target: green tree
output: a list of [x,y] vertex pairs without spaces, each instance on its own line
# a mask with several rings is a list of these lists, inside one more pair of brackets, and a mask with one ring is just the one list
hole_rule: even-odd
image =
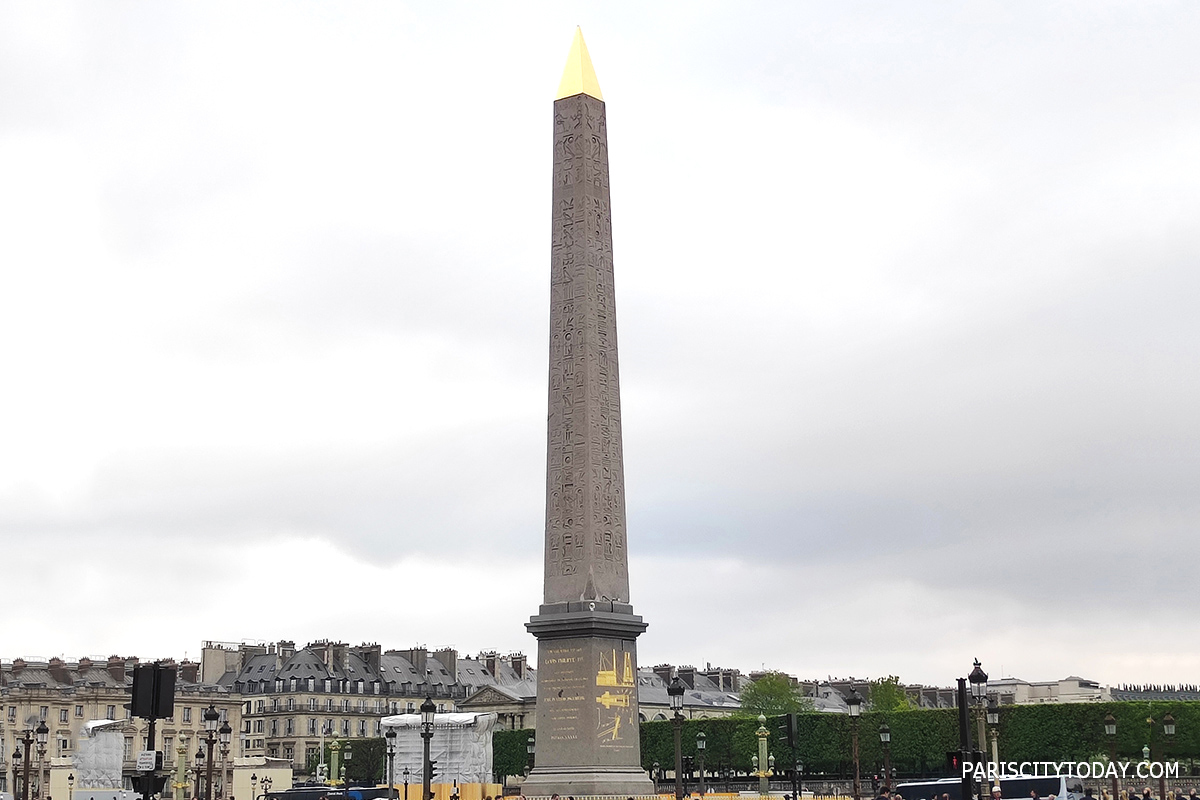
[[767,673],[750,684],[741,692],[741,715],[756,717],[761,714],[769,717],[792,713],[813,711],[812,701],[801,693],[800,689],[793,685],[789,676],[783,673],[773,671]]
[[888,677],[871,681],[869,686],[868,699],[870,710],[876,712],[886,712],[911,710],[916,707],[906,694],[898,676],[888,676]]

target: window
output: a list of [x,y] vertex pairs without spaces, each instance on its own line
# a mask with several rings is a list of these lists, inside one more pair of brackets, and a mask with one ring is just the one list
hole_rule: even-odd
[[278,720],[273,718],[270,722],[270,731],[269,735],[272,737],[278,736]]
[[445,711],[445,704],[443,703],[438,703],[437,706],[437,713],[444,713]]
[[306,747],[305,752],[305,757],[306,763],[311,763],[316,762],[319,758],[319,747]]
[[43,721],[47,720],[49,715],[49,706],[41,706],[39,710],[39,719]]
[[192,707],[184,707],[182,710],[182,722],[186,724],[191,723],[192,719]]
[[269,748],[268,753],[269,757],[278,758],[278,746],[274,746],[274,745]]
[[343,736],[350,736],[350,720],[342,720],[342,730]]
[[163,743],[164,759],[166,763],[174,763],[175,757],[173,746],[173,737],[168,736],[164,736]]
[[[331,698],[327,698],[326,703],[326,711],[334,711],[334,700]],[[14,711],[15,713],[15,708]]]
[[279,710],[279,698],[272,698],[271,703],[271,709],[273,712]]
[[294,735],[295,731],[294,718],[288,718],[285,722],[285,735],[289,736]]
[[84,715],[84,705],[75,705],[75,718],[82,718]]
[[124,742],[123,759],[127,761],[132,759],[133,741],[132,737],[125,737]]
[[342,712],[349,712],[351,707],[350,699],[346,699],[342,701]]
[[7,717],[10,722],[15,721],[17,713],[17,708],[14,706],[8,706],[8,712]]
[[408,701],[406,705],[406,713],[414,713],[415,709],[415,705],[413,701]]
[[257,700],[255,704],[255,713],[265,713],[265,701],[261,700]]
[[367,720],[360,720],[358,728],[359,728],[358,735],[361,737],[365,737],[367,733]]
[[316,711],[318,707],[318,702],[317,698],[313,697],[309,698],[308,709],[311,711]]
[[111,720],[115,720],[116,706],[114,705],[106,705],[106,719]]
[[70,750],[71,744],[70,739],[66,738],[58,738],[58,748],[60,755],[65,752]]
[[290,761],[294,761],[294,757],[295,753],[294,746],[290,745],[285,745],[283,749],[283,755],[284,759]]
[[318,733],[317,724],[317,720],[314,718],[310,718],[308,721],[307,731],[309,735],[315,735]]
[[61,708],[59,714],[59,723],[67,723],[69,720],[69,710],[66,708]]
[[294,698],[288,697],[286,700],[286,710],[290,711],[294,710],[295,704]]
[[254,720],[253,726],[254,724],[253,733],[264,733],[264,720]]

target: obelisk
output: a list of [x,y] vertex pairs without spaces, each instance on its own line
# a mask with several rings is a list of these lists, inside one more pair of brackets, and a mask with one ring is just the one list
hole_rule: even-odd
[[627,553],[607,140],[604,102],[581,32],[577,30],[554,104],[549,397],[544,602],[526,626],[538,640],[538,675],[535,766],[521,789],[525,796],[623,797],[653,796],[653,785],[641,767],[638,723],[636,638],[647,626],[630,605]]

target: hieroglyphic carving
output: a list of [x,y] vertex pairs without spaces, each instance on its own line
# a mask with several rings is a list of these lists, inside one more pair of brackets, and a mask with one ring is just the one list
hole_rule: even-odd
[[546,602],[600,599],[629,601],[614,284],[605,115],[602,102],[583,94],[555,103],[552,234],[550,358],[546,537]]

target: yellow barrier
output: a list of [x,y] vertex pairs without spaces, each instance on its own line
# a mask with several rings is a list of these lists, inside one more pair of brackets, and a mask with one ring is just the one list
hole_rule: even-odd
[[[489,797],[494,799],[500,797],[502,793],[502,786],[498,784],[457,784],[433,783],[431,789],[435,800],[450,800],[457,788],[459,800],[484,800]],[[396,785],[397,797],[401,800],[421,800],[422,783],[408,783],[406,796],[405,785],[401,783]]]

